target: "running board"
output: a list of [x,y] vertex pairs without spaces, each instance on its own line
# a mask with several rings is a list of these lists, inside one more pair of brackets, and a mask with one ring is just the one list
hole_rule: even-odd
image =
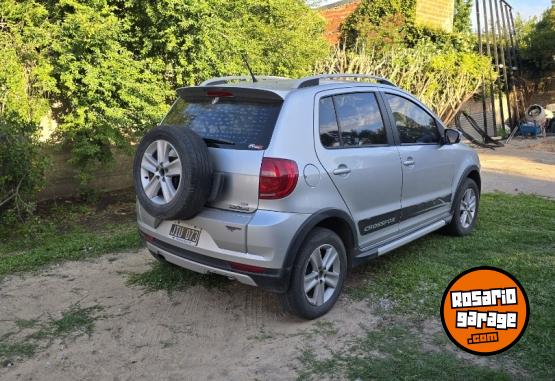
[[377,251],[379,257],[380,256],[396,249],[408,243],[424,236],[432,232],[441,228],[446,225],[446,220],[440,220],[440,221],[416,231],[386,245],[379,247]]

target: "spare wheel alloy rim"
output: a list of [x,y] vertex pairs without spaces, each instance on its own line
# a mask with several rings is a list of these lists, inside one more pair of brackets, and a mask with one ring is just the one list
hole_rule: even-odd
[[158,205],[164,205],[169,203],[175,198],[181,182],[182,167],[180,157],[172,144],[165,140],[161,139],[153,142],[149,145],[143,154],[141,162],[141,183],[146,196],[154,203]]

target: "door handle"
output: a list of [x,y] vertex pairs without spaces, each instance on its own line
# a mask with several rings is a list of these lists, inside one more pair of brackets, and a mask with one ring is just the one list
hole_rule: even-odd
[[406,161],[403,161],[403,165],[408,167],[416,165],[415,164],[415,162],[413,158],[412,157],[408,157]]
[[333,174],[336,175],[345,175],[351,173],[351,170],[347,167],[344,165],[340,165],[340,166],[332,171]]

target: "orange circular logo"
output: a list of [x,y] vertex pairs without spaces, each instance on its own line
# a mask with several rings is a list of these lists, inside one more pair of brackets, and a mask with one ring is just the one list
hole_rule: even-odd
[[444,292],[441,307],[441,318],[444,329],[450,339],[463,350],[476,355],[493,355],[507,350],[518,341],[523,334],[527,326],[530,313],[528,299],[524,289],[515,277],[503,270],[497,268],[484,266],[471,269],[460,274],[452,281]]

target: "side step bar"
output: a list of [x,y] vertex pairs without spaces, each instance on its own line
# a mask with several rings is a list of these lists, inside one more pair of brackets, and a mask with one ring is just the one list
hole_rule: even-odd
[[394,250],[406,244],[432,232],[441,228],[446,225],[446,220],[440,220],[440,221],[416,231],[401,238],[378,248],[378,257],[384,254]]
[[415,231],[381,246],[375,247],[360,251],[358,255],[353,258],[353,266],[355,267],[372,259],[387,253],[407,244],[408,243],[441,228],[446,225],[448,220],[442,219],[434,223],[421,229]]

